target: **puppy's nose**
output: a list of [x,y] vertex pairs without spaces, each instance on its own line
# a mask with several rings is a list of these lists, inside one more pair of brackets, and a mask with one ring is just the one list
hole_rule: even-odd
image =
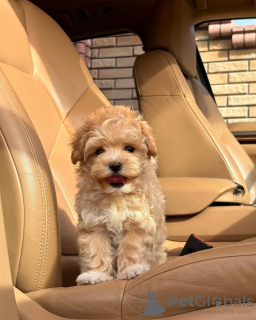
[[122,166],[123,165],[119,162],[112,162],[109,164],[109,168],[114,172],[117,172],[121,170]]

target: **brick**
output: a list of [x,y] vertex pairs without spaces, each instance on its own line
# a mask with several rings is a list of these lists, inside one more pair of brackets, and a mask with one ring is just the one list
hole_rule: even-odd
[[93,79],[97,79],[98,77],[98,70],[90,70],[91,75]]
[[208,78],[210,83],[213,84],[218,84],[227,83],[227,74],[225,73],[217,73],[215,74],[208,74]]
[[118,48],[114,47],[116,48],[107,48],[99,49],[99,56],[100,58],[109,57],[116,57],[127,56],[131,56],[132,54],[132,47],[122,47]]
[[203,62],[219,61],[223,61],[228,60],[228,52],[226,51],[213,51],[211,52],[201,52],[201,57]]
[[256,70],[256,60],[251,60],[250,63],[250,70]]
[[208,51],[208,41],[198,41],[197,44],[198,50],[201,51]]
[[86,46],[91,48],[92,44],[92,40],[90,39],[86,39],[88,40],[84,40],[84,42]]
[[132,36],[121,36],[117,37],[117,46],[128,46],[141,45],[142,43],[139,37],[134,35]]
[[137,98],[137,94],[136,90],[133,90],[132,93],[132,98],[138,99]]
[[117,67],[133,67],[134,65],[135,59],[136,61],[136,57],[130,57],[126,58],[117,58]]
[[254,49],[250,49],[234,50],[230,50],[229,52],[229,56],[230,60],[247,59],[256,59],[256,52],[255,47]]
[[229,108],[219,108],[219,110],[222,116],[226,118],[244,117],[247,117],[248,112],[248,108],[246,107],[241,107],[233,108],[227,107]]
[[128,99],[132,97],[132,90],[111,90],[106,89],[108,90],[102,90],[102,93],[109,99]]
[[256,118],[245,118],[241,119],[239,118],[237,119],[229,119],[228,121],[229,123],[244,122],[256,122]]
[[101,89],[113,89],[115,86],[115,80],[96,80],[94,81],[98,88]]
[[256,106],[252,106],[254,107],[250,107],[249,110],[249,117],[256,117]]
[[230,49],[232,46],[232,41],[230,40],[211,40],[213,41],[209,41],[209,50],[215,50]]
[[98,56],[98,54],[99,50],[97,49],[92,49],[91,52],[91,58],[97,58]]
[[206,73],[208,73],[208,63],[205,63],[203,64],[205,69]]
[[214,95],[218,95],[233,94],[246,94],[248,91],[248,85],[246,84],[229,84],[225,85],[213,85],[212,88]]
[[249,85],[249,92],[250,94],[255,93],[256,93],[256,83],[252,83],[250,84]]
[[242,73],[230,73],[229,76],[229,81],[230,83],[239,82],[255,82],[256,80],[256,72],[244,72]]
[[239,96],[238,95],[234,96],[229,96],[228,101],[228,103],[230,106],[234,106],[239,105],[237,106],[246,105],[255,105],[256,103],[256,95],[243,95]]
[[142,46],[138,46],[134,47],[134,55],[136,56],[144,54],[145,51],[144,51]]
[[209,63],[209,73],[221,72],[232,71],[247,71],[248,69],[248,61],[237,61],[233,62],[223,62],[213,63]]
[[130,78],[126,79],[117,79],[116,82],[116,88],[135,88],[134,78],[133,80],[133,78]]
[[216,96],[215,99],[216,103],[218,107],[227,106],[227,96]]
[[133,69],[131,68],[117,68],[113,69],[103,69],[99,70],[99,78],[102,79],[126,78],[129,78],[133,76]]
[[75,45],[76,48],[79,53],[83,53],[84,55],[85,51],[85,46],[84,42],[76,42]]
[[111,68],[115,67],[115,59],[92,59],[91,62],[92,68]]
[[229,119],[228,121],[229,123],[240,122],[256,122],[256,118],[254,118],[250,119],[250,118],[241,119],[237,118],[239,119]]
[[205,40],[209,39],[209,37],[208,30],[198,30],[197,32],[196,30],[195,36],[195,40],[197,41],[201,40]]
[[110,37],[112,38],[99,38],[93,39],[92,44],[94,48],[97,47],[114,47],[116,44],[116,38],[114,37]]
[[135,99],[130,99],[128,100],[115,100],[114,104],[116,105],[120,105],[129,106],[133,108],[134,109],[138,109],[138,101]]

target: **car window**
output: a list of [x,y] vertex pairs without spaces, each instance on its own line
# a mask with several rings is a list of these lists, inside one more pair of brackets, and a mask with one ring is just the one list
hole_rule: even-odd
[[85,63],[89,69],[92,76],[96,84],[103,93],[113,105],[127,105],[137,109],[138,105],[133,73],[133,68],[136,57],[144,52],[140,38],[136,34],[130,33],[113,36],[92,39],[76,42],[75,45]]
[[244,19],[240,20],[233,20],[217,21],[201,24],[196,31],[196,43],[208,77],[218,107],[226,122],[256,121],[256,27],[256,19]]

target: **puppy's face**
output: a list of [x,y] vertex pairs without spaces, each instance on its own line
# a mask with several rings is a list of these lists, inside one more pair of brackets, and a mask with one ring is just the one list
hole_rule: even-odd
[[97,109],[94,113],[86,118],[84,124],[77,133],[73,142],[72,161],[75,165],[79,160],[81,169],[91,176],[98,184],[101,189],[106,193],[119,192],[128,193],[133,190],[140,176],[145,170],[151,158],[156,156],[156,149],[155,142],[150,128],[144,120],[133,111],[126,107],[109,107]]

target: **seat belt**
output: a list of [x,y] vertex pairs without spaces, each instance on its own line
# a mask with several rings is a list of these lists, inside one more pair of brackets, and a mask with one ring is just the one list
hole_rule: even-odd
[[0,195],[0,319],[9,320],[19,320],[19,318],[14,293],[12,278],[9,259],[7,244],[5,228],[3,212],[1,197],[1,192]]

